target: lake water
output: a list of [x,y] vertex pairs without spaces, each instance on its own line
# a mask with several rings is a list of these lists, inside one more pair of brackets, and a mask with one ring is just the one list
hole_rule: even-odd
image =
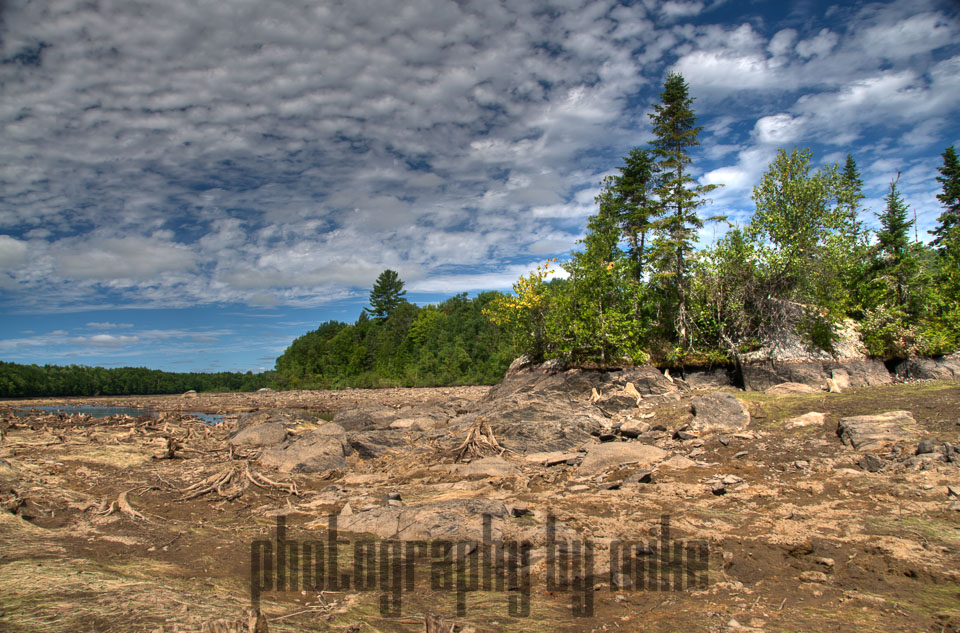
[[[116,415],[125,415],[133,417],[139,417],[143,416],[156,417],[156,412],[152,410],[136,407],[80,405],[59,406],[55,405],[34,406],[29,409],[21,409],[14,412],[17,417],[29,417],[32,411],[39,411],[70,414],[85,414],[95,418],[106,418]],[[209,424],[216,424],[222,422],[226,416],[217,414],[194,412],[183,412],[184,414],[201,420]]]

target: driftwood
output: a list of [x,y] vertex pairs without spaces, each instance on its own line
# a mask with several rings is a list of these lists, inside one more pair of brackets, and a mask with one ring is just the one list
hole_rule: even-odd
[[492,429],[484,417],[478,417],[469,430],[464,442],[453,451],[457,462],[461,461],[466,457],[480,457],[486,454],[502,455],[506,449],[499,444],[495,437]]

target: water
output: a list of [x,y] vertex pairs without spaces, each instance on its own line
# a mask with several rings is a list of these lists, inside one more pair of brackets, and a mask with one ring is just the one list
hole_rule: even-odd
[[[69,414],[85,414],[95,418],[107,418],[117,415],[124,415],[134,417],[148,416],[157,417],[156,411],[137,407],[111,406],[83,405],[45,405],[16,410],[13,413],[18,417],[29,417],[32,411],[39,411]],[[183,412],[183,414],[199,419],[210,425],[221,423],[226,416],[219,414],[215,414],[195,412]]]

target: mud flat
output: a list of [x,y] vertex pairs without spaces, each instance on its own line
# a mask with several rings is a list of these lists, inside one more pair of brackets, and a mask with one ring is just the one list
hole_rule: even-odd
[[[478,631],[958,631],[960,621],[960,382],[942,381],[855,387],[838,393],[782,387],[771,394],[689,384],[647,368],[602,373],[537,368],[514,373],[496,387],[0,401],[0,630],[24,632],[249,631],[243,611],[257,601],[269,631],[418,631],[431,630]],[[18,418],[13,409],[53,404],[135,406],[158,412],[154,417],[36,414]],[[529,559],[484,575],[484,535],[509,553],[511,544],[529,543]],[[278,526],[289,572],[290,552],[297,551],[299,575],[277,582]],[[224,414],[225,422],[213,426],[190,416],[191,411]],[[407,543],[411,557],[389,558],[389,543]],[[570,557],[591,550],[593,574]],[[316,570],[318,549],[324,550],[322,583],[303,569]],[[336,557],[341,587],[332,586],[329,561]],[[330,542],[330,516],[336,516],[338,539]]]

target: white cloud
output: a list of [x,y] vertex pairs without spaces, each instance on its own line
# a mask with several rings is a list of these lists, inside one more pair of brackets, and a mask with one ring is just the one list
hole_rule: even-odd
[[28,252],[29,248],[27,243],[16,239],[6,235],[0,235],[0,273],[9,271],[23,264],[28,258]]
[[827,28],[823,28],[815,37],[800,41],[796,46],[796,50],[799,55],[804,58],[817,57],[823,57],[832,51],[839,41],[839,36]]

